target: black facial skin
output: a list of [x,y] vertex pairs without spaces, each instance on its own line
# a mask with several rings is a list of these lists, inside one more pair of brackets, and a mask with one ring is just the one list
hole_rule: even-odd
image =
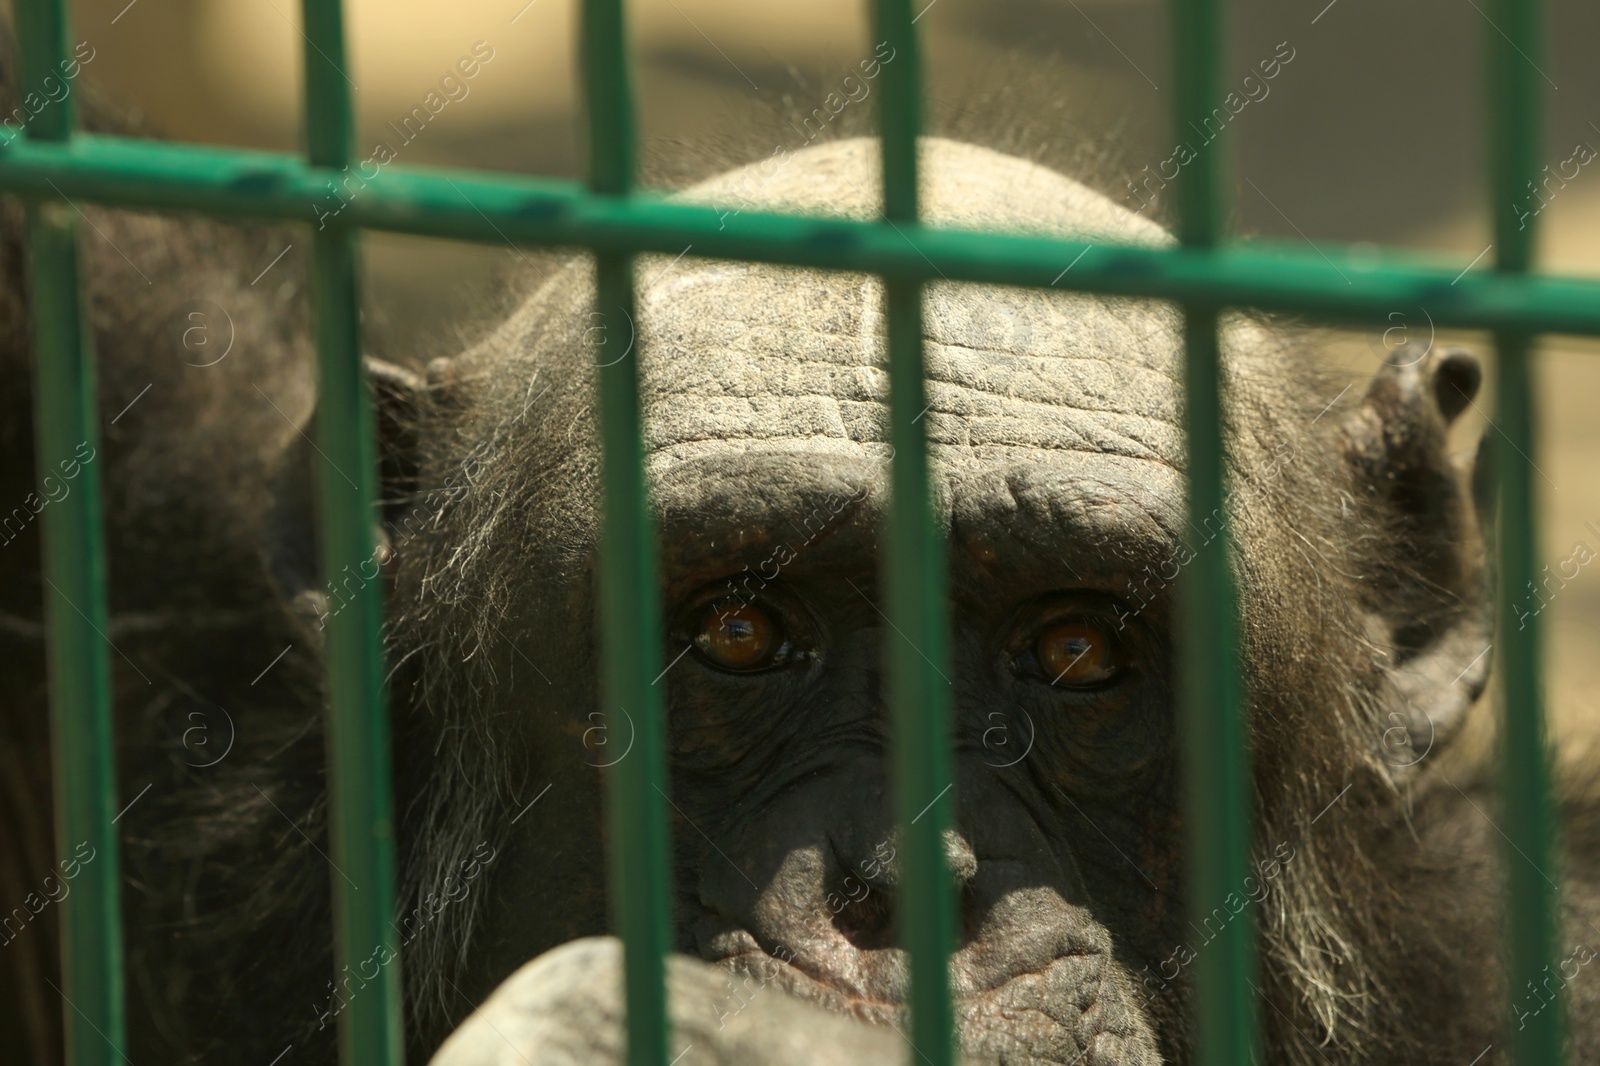
[[[1098,553],[1083,551],[1085,523],[1061,523],[1035,540],[1013,507],[993,515],[995,496],[980,482],[950,504],[963,517],[952,549],[953,653],[947,672],[955,693],[955,831],[947,840],[960,891],[960,932],[951,977],[965,1013],[1026,1012],[1040,1019],[1031,1038],[1070,1060],[1078,1047],[1071,1032],[1089,1023],[1068,1007],[1086,976],[1113,968],[1125,991],[1143,966],[1157,966],[1177,936],[1176,802],[1166,592],[1149,597],[1142,612],[1116,595],[1145,564],[1156,565],[1172,550],[1166,538],[1150,537]],[[876,553],[886,505],[881,467],[845,468],[846,485],[829,492],[838,467],[788,489],[829,517],[827,525],[780,522],[751,540],[759,516],[742,511],[736,484],[723,499],[698,499],[687,511],[728,517],[697,526],[693,539],[711,547],[746,538],[734,560],[718,549],[672,552],[665,588],[673,619],[663,661],[674,661],[720,608],[745,607],[763,612],[793,650],[766,669],[734,672],[692,649],[669,671],[670,743],[678,836],[681,950],[715,960],[785,959],[780,984],[856,1015],[892,1019],[905,994],[904,961],[894,938],[900,868],[886,771],[890,731],[880,683],[885,641],[898,639],[877,606]],[[1117,675],[1081,688],[1051,681],[1034,653],[1041,635],[1066,621],[1092,626],[1115,649]],[[685,475],[697,487],[718,483]]]
[[[895,639],[875,605],[870,533],[880,515],[861,507],[847,524],[806,549],[750,603],[776,619],[801,656],[759,672],[731,673],[692,653],[673,672],[671,746],[680,820],[692,824],[679,858],[685,950],[713,959],[791,954],[788,985],[887,1019],[905,995],[903,960],[896,948],[897,834],[885,801],[889,729],[877,684],[885,639]],[[1127,665],[1116,679],[1081,691],[1050,683],[1030,651],[1047,624],[1068,617],[1116,633],[1118,602],[1098,591],[1071,587],[1011,600],[971,563],[955,589],[960,609],[949,676],[962,698],[956,722],[956,826],[949,845],[961,899],[959,948],[953,960],[953,985],[970,1004],[1017,1010],[1062,998],[1083,967],[1118,949],[1130,972],[1157,958],[1136,956],[1137,945],[1174,918],[1156,888],[1175,889],[1174,868],[1143,869],[1117,854],[1094,824],[1148,843],[1142,858],[1171,851],[1175,805],[1166,650],[1142,619],[1116,634]],[[688,595],[674,643],[679,648],[703,615],[699,605],[725,591],[725,580]],[[1094,900],[1111,901],[1129,936],[1106,936],[1089,909]],[[1074,580],[1063,568],[1036,578]]]
[[[1222,922],[1257,923],[1264,1061],[1484,1065],[1505,1062],[1498,834],[1487,776],[1439,764],[1489,680],[1484,468],[1447,450],[1445,434],[1481,377],[1466,353],[1407,350],[1342,400],[1299,331],[1244,315],[1226,319],[1228,514],[1185,515],[1179,320],[1172,308],[1135,301],[937,283],[927,286],[925,336],[934,509],[949,558],[954,825],[946,841],[962,919],[951,969],[962,1047],[970,1062],[1124,1066],[1191,1061],[1194,964]],[[890,1061],[881,1038],[904,1021],[905,967],[897,945],[901,864],[890,797],[883,661],[897,634],[881,613],[880,557],[889,464],[878,289],[853,274],[642,258],[637,345],[660,566],[674,901],[673,1011],[723,1063]],[[99,369],[110,560],[120,795],[151,787],[121,821],[131,1062],[185,1062],[334,1062],[336,1017],[365,986],[331,961],[321,620],[338,605],[314,558],[313,368],[297,234],[85,209],[108,240],[83,245]],[[408,1056],[420,1064],[509,976],[609,931],[604,777],[631,749],[629,709],[603,703],[597,650],[598,472],[589,266],[580,258],[480,344],[422,374],[375,362],[388,560],[350,563],[386,592]],[[1254,785],[1255,872],[1223,901],[1186,898],[1174,608],[1195,553],[1216,549],[1220,527],[1233,539]],[[37,523],[0,548],[0,919],[54,869]],[[1157,244],[1170,238],[1073,182],[1009,155],[930,138],[925,206],[932,224],[991,225]],[[35,489],[24,228],[19,204],[0,202],[0,515]],[[61,1061],[58,944],[49,908],[0,949],[0,1027],[19,1062]],[[874,143],[844,140],[809,147],[762,186],[783,207],[872,215]],[[1563,959],[1600,937],[1595,804],[1569,789]],[[590,1006],[533,1019],[576,1046],[616,1030],[617,982],[595,969],[558,973]],[[719,610],[757,610],[776,629],[771,659],[729,670],[698,639]],[[172,357],[199,299],[225,307],[249,349],[205,369]],[[1047,668],[1040,637],[1063,624],[1087,627],[1115,669],[1082,684]],[[1600,1059],[1600,980],[1582,971],[1566,983],[1575,1062]],[[192,746],[196,713],[222,738],[219,708],[237,733],[226,757]],[[736,1010],[711,974],[775,988]],[[277,290],[249,284],[289,242]],[[692,195],[711,200],[752,183],[732,177]],[[15,106],[10,65],[0,66],[0,105]]]

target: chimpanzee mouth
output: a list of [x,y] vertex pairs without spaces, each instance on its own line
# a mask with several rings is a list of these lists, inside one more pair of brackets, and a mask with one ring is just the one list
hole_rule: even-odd
[[[1155,1063],[1142,1055],[1142,1041],[1125,1031],[1131,1004],[1114,995],[1105,1003],[1107,987],[1100,979],[1109,960],[1103,953],[1091,951],[1057,956],[1041,968],[1009,977],[999,984],[957,997],[953,1005],[963,1044],[969,1053],[996,1052],[1006,1059],[1042,1066],[1080,1062],[1091,1048],[1107,1052],[1109,1042],[1128,1051],[1103,1056],[1103,1062]],[[748,946],[713,960],[739,977],[729,983],[726,1001],[716,1007],[720,1018],[738,1012],[761,995],[786,994],[867,1023],[887,1026],[907,1035],[907,1004],[849,991],[781,956],[758,946]],[[898,965],[904,965],[904,956],[896,950]],[[734,934],[748,945],[747,934]]]
[[735,1008],[750,1001],[750,997],[772,990],[812,1002],[832,1012],[849,1015],[870,1023],[903,1027],[906,1014],[904,1003],[871,997],[845,990],[823,977],[807,972],[793,962],[759,947],[752,947],[714,961],[744,979],[732,987]]

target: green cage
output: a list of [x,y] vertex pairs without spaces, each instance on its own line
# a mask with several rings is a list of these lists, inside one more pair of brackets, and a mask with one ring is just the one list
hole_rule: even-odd
[[[724,221],[713,208],[671,203],[635,187],[634,138],[621,0],[583,0],[582,62],[590,163],[588,187],[548,180],[391,167],[312,241],[315,337],[320,356],[319,446],[334,468],[354,472],[359,492],[321,486],[321,553],[326,570],[371,554],[376,475],[371,406],[360,358],[356,241],[362,228],[473,241],[584,247],[596,252],[599,314],[631,313],[633,255],[694,247],[696,255],[876,273],[886,282],[894,503],[886,542],[889,616],[906,635],[890,665],[897,801],[907,860],[903,907],[912,968],[911,1039],[929,1066],[945,1066],[956,1057],[945,962],[953,940],[954,907],[939,840],[949,821],[949,700],[936,672],[947,645],[943,549],[931,518],[923,407],[921,285],[933,278],[1151,297],[1174,301],[1185,313],[1189,512],[1207,514],[1223,505],[1217,326],[1219,312],[1232,305],[1298,312],[1329,321],[1376,324],[1394,307],[1426,304],[1438,326],[1490,329],[1497,349],[1500,587],[1521,588],[1535,576],[1530,365],[1539,333],[1600,334],[1600,282],[1530,275],[1532,230],[1495,211],[1494,268],[1451,273],[1370,255],[1340,270],[1321,256],[1228,245],[1222,223],[1222,153],[1202,153],[1180,191],[1179,247],[1155,249],[923,228],[918,222],[916,141],[921,103],[913,10],[908,0],[872,0],[875,33],[906,58],[884,69],[881,115],[885,219],[864,223],[746,212]],[[351,113],[340,0],[304,0],[306,158],[75,134],[71,99],[42,111],[27,133],[0,147],[0,189],[29,200],[39,463],[97,439],[93,361],[80,282],[76,200],[148,209],[305,221],[305,208],[351,160]],[[655,550],[647,511],[635,361],[621,359],[599,373],[605,490],[602,558],[604,690],[608,701],[635,709],[639,752],[609,776],[614,922],[626,945],[629,1061],[637,1066],[668,1064],[663,955],[668,947],[668,859],[662,719]],[[81,489],[43,515],[58,851],[85,840],[107,858],[86,868],[61,912],[67,1058],[79,1066],[123,1062],[123,990],[105,569],[97,472],[85,471]],[[394,839],[379,600],[368,586],[328,625],[329,767],[333,862],[370,890],[357,895],[333,879],[337,965],[393,941]],[[1224,552],[1199,555],[1182,602],[1182,731],[1191,829],[1187,860],[1195,899],[1219,898],[1249,870],[1251,781],[1235,640],[1235,597]],[[1502,596],[1499,631],[1506,832],[1520,842],[1508,874],[1508,988],[1519,989],[1554,959],[1557,895],[1544,874],[1554,856],[1536,626],[1518,626]],[[1539,6],[1534,0],[1494,0],[1485,32],[1494,203],[1508,203],[1537,173]],[[1252,923],[1231,922],[1197,963],[1199,1061],[1242,1065],[1258,1055]],[[1221,0],[1173,0],[1175,125],[1201,121],[1221,91]],[[398,1063],[402,1056],[401,1000],[394,966],[338,1018],[343,1062]],[[18,0],[22,93],[38,89],[69,52],[64,0]],[[1514,1060],[1524,1066],[1561,1061],[1563,1018],[1551,1009],[1512,1033]]]

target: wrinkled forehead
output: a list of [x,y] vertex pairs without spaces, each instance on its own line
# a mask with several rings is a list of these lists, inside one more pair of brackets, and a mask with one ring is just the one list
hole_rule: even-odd
[[[732,264],[654,257],[639,263],[639,333],[650,474],[666,514],[724,515],[731,526],[779,521],[787,510],[845,496],[883,495],[890,452],[881,283],[875,277],[752,264]],[[926,287],[924,320],[927,410],[921,416],[933,447],[934,474],[956,518],[978,498],[999,496],[1006,507],[1028,497],[1083,498],[1073,483],[1089,483],[1100,497],[1139,496],[1135,511],[1177,511],[1182,460],[1178,318],[1163,305],[1069,293],[938,282]]]
[[[647,261],[640,264],[639,324],[648,449],[658,465],[692,452],[697,444],[825,438],[862,445],[884,444],[889,437],[881,283],[875,277],[760,265]],[[1178,466],[1180,449],[1177,318],[1166,307],[1133,301],[1110,301],[1078,294],[939,282],[926,287],[924,320],[928,438],[939,445],[1114,454]]]

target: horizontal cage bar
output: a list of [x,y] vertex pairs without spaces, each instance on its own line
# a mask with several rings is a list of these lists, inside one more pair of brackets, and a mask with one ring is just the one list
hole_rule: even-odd
[[[652,196],[596,197],[571,182],[391,166],[353,198],[340,218],[353,227],[473,241],[677,254],[693,243],[696,255],[857,271],[928,280],[974,281],[1298,312],[1333,321],[1389,324],[1388,313],[1423,306],[1437,326],[1600,336],[1600,280],[1539,276],[1499,276],[1483,270],[1452,271],[1396,258],[1370,265],[1371,253],[1345,258],[1343,266],[1262,243],[1211,250],[1128,247],[900,224],[893,226],[747,211],[726,220],[712,207],[665,201]],[[68,195],[111,205],[312,222],[338,204],[327,189],[343,172],[314,168],[289,156],[83,135],[67,146],[17,140],[0,150],[0,189],[40,199]]]

